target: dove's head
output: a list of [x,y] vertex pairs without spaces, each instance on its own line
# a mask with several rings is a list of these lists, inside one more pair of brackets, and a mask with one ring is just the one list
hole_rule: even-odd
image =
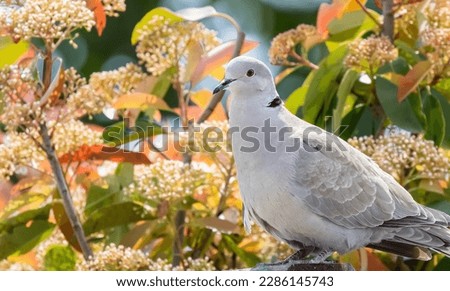
[[270,92],[275,89],[272,75],[268,67],[262,62],[254,58],[243,56],[232,59],[227,66],[224,79],[214,90],[214,95],[220,91],[228,88],[234,96],[251,96],[265,92],[271,93]]

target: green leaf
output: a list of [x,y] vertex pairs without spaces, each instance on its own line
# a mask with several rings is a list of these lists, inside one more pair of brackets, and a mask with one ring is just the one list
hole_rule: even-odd
[[321,111],[322,112],[327,112],[328,106],[338,87],[337,79],[343,67],[343,60],[347,52],[347,46],[341,46],[329,54],[320,64],[319,69],[315,70],[314,75],[309,86],[305,99],[303,110],[304,115],[303,116],[304,120],[313,124],[320,123],[317,119]]
[[170,88],[173,76],[176,74],[177,70],[175,67],[171,67],[165,71],[159,76],[157,81],[152,90],[150,93],[161,98],[164,98],[169,88]]
[[342,79],[337,92],[337,99],[338,99],[336,107],[333,111],[333,126],[332,128],[334,133],[340,126],[347,98],[350,94],[353,87],[356,81],[359,77],[359,73],[353,70],[347,70],[344,75],[343,79]]
[[29,42],[25,41],[20,41],[17,43],[13,42],[10,37],[0,37],[0,68],[5,67],[3,66],[14,64],[22,55],[26,53],[30,46]]
[[445,122],[445,131],[443,141],[441,145],[447,148],[450,148],[450,102],[442,95],[437,90],[431,89],[431,94],[435,97],[436,97],[440,104],[444,118]]
[[437,98],[431,94],[428,94],[425,89],[423,93],[425,95],[423,98],[423,107],[427,120],[427,124],[424,137],[426,139],[433,140],[436,145],[439,146],[442,144],[445,134],[446,124],[441,105]]
[[239,247],[234,240],[230,235],[223,234],[223,240],[227,248],[238,256],[247,266],[252,267],[259,263],[260,263],[260,259],[254,254],[245,251],[240,248]]
[[450,102],[450,78],[446,78],[444,79],[440,79],[439,81],[433,88],[441,94],[446,97],[448,102]]
[[106,206],[113,204],[114,198],[117,193],[116,189],[110,188],[112,187],[104,188],[96,185],[92,185],[89,189],[87,195],[86,205],[84,211],[84,215],[88,216],[96,210]]
[[425,59],[419,54],[418,54],[417,50],[412,47],[407,43],[401,40],[397,39],[394,41],[396,47],[397,47],[399,52],[399,56],[403,58],[409,63],[414,65],[418,62],[422,61]]
[[397,59],[384,65],[378,69],[377,74],[385,74],[391,72],[402,75],[406,75],[410,70],[410,66],[408,62],[402,57],[398,57]]
[[[131,38],[131,44],[134,45],[136,44],[140,36],[140,32],[149,21],[155,16],[161,16],[165,18],[170,23],[174,23],[183,21],[183,18],[179,16],[172,11],[166,8],[162,7],[158,7],[154,9],[153,9],[145,15],[144,16],[136,25],[133,30]],[[147,27],[150,28],[152,27]]]
[[113,227],[124,225],[144,220],[150,220],[154,218],[148,210],[141,204],[134,202],[128,201],[114,204],[98,209],[91,214],[83,225],[86,235],[89,235],[96,232],[109,229]]
[[132,183],[134,179],[134,165],[130,163],[120,163],[117,167],[115,173],[116,176],[122,188],[126,187]]
[[102,134],[103,139],[105,144],[113,146],[119,146],[130,142],[139,139],[144,139],[156,135],[160,134],[163,132],[162,128],[158,125],[154,123],[148,121],[142,120],[138,120],[133,128],[125,128],[125,123],[122,121],[114,124],[105,128]]
[[[375,22],[362,10],[352,11],[354,12],[345,13],[341,18],[337,18],[330,22],[328,26],[328,30],[330,34],[329,43],[340,43],[344,41],[349,41],[361,36],[370,31],[373,31],[377,26]],[[378,13],[374,11],[369,9],[370,13],[376,18],[380,17]]]
[[43,207],[36,209],[25,211],[17,215],[4,220],[0,222],[0,232],[9,232],[13,230],[17,226],[21,225],[26,224],[35,219],[43,220],[47,220],[49,216],[50,209],[52,208],[52,204],[48,204]]
[[291,93],[286,100],[285,103],[286,108],[293,114],[297,114],[298,109],[302,106],[303,106],[305,100],[306,94],[308,90],[308,86],[302,85],[302,86],[298,88]]
[[29,225],[22,224],[14,227],[10,232],[4,232],[0,233],[0,260],[5,258],[11,255],[19,255],[24,254],[28,252],[41,242],[48,238],[52,233],[56,225],[45,220],[41,220],[37,219],[32,221]]
[[12,255],[18,255],[26,253],[35,247],[39,243],[47,238],[52,232],[55,226],[53,223],[48,222],[49,213],[52,206],[53,205],[49,204],[41,208],[23,212],[13,217],[6,219],[0,223],[0,260]]
[[54,245],[48,249],[44,257],[44,264],[45,270],[50,271],[71,271],[75,270],[77,258],[76,254],[71,247],[62,245]]
[[356,106],[344,117],[341,123],[341,128],[339,134],[340,137],[345,140],[353,136],[362,136],[375,135],[379,130],[381,125],[381,121],[379,116],[375,115],[371,109],[366,105],[361,104]]
[[386,114],[392,122],[394,124],[406,130],[414,132],[422,132],[425,128],[426,122],[426,118],[422,111],[422,106],[420,98],[417,94],[410,94],[403,102],[399,103],[396,98],[397,94],[397,86],[383,77],[379,76],[376,79],[376,94]]

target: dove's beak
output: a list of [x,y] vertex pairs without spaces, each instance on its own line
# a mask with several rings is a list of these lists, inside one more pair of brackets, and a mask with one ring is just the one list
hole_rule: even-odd
[[232,82],[236,80],[237,79],[225,79],[214,89],[213,94],[216,94],[221,91],[226,89]]

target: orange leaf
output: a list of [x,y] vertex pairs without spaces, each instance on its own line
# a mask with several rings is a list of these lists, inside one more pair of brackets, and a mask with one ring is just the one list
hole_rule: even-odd
[[430,62],[426,60],[427,61],[422,61],[413,66],[411,70],[404,76],[401,76],[398,81],[397,101],[401,102],[412,92],[415,90],[420,83],[426,76],[432,66]]
[[151,94],[136,92],[137,93],[126,94],[121,96],[112,106],[116,109],[124,109],[135,108],[144,109],[149,107],[161,110],[172,111],[172,109],[165,103],[163,99]]
[[[325,38],[328,34],[328,26],[331,21],[342,16],[346,12],[350,12],[355,11],[361,9],[358,3],[354,0],[333,0],[331,4],[326,3],[322,3],[319,8],[317,18],[316,26],[319,33]],[[360,2],[363,6],[368,1],[366,0],[360,0]]]
[[59,159],[61,163],[76,162],[82,162],[88,160],[108,160],[116,162],[128,162],[134,164],[150,164],[150,161],[145,153],[133,152],[126,151],[115,147],[111,147],[102,145],[92,145],[94,146],[82,145],[79,149],[72,153],[68,153],[61,156]]
[[[212,97],[212,92],[208,90],[201,90],[191,94],[191,100],[195,103],[203,110],[205,110],[210,101]],[[208,120],[218,120],[222,121],[227,119],[226,116],[223,106],[219,103],[215,108]]]
[[[196,68],[191,78],[191,81],[194,85],[208,75],[218,67],[224,65],[232,58],[235,47],[236,41],[230,41],[220,45],[209,52],[204,56],[202,58]],[[241,49],[241,55],[253,49],[259,45],[259,42],[253,41],[245,40],[243,45]]]
[[106,16],[103,5],[101,1],[102,0],[86,0],[87,7],[92,11],[94,12],[95,19],[96,23],[96,27],[98,32],[98,35],[101,36],[104,29],[106,25]]

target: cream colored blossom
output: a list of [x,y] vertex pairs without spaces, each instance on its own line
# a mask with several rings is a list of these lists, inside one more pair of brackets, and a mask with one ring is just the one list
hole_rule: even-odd
[[23,263],[18,263],[12,262],[6,259],[0,261],[0,271],[34,271],[35,269],[30,265]]
[[20,126],[26,126],[34,122],[36,117],[41,114],[41,109],[38,101],[36,101],[36,96],[38,88],[38,84],[34,77],[31,68],[23,68],[16,65],[12,65],[0,69],[0,101],[2,110],[0,110],[0,122],[6,125],[8,129],[14,129]]
[[40,163],[45,159],[45,156],[41,149],[33,142],[27,134],[23,133],[9,133],[4,138],[4,143],[0,145],[0,177],[8,179],[12,175],[23,167],[29,167],[38,168]]
[[102,251],[100,251],[95,254],[95,258],[88,261],[84,261],[78,264],[77,269],[85,271],[148,271],[183,271],[181,270],[193,271],[214,270],[214,267],[208,258],[193,259],[189,257],[184,262],[182,266],[175,267],[166,259],[159,258],[155,260],[149,259],[147,255],[140,250],[136,250],[120,245],[110,244]]
[[428,59],[431,63],[432,67],[430,71],[427,76],[427,80],[430,84],[440,78],[445,78],[450,77],[450,28],[444,29],[446,28],[436,29],[428,29],[422,33],[421,37],[423,44],[426,49],[426,55]]
[[161,199],[179,199],[188,196],[202,193],[206,191],[212,191],[216,184],[216,180],[220,175],[215,167],[200,163],[194,162],[190,165],[183,164],[181,161],[162,160],[147,166],[139,165],[135,166],[134,181],[125,191],[130,194],[135,193],[152,200]]
[[63,123],[58,123],[55,125],[52,140],[56,151],[59,155],[72,152],[78,149],[83,145],[91,145],[102,144],[101,132],[93,130],[81,122],[81,121],[73,119]]
[[271,63],[275,65],[294,66],[302,64],[297,51],[297,46],[306,46],[306,50],[312,45],[323,41],[320,35],[317,31],[316,27],[309,25],[303,24],[299,24],[295,29],[291,29],[285,32],[279,34],[272,40],[270,49],[269,50],[269,58]]
[[16,39],[29,39],[33,37],[41,38],[51,42],[54,46],[60,39],[67,39],[71,38],[71,32],[80,28],[84,28],[89,31],[95,24],[93,12],[88,9],[85,1],[81,0],[29,0],[17,9],[10,10],[2,15],[0,15],[0,26],[7,27],[12,34],[12,37]]
[[[115,70],[93,73],[90,78],[88,85],[78,78],[71,71],[70,73],[72,77],[79,85],[77,89],[72,91],[72,92],[67,99],[67,106],[72,111],[78,111],[82,114],[94,114],[101,113],[104,108],[111,105],[116,99],[122,95],[130,92],[144,79],[145,75],[139,67],[132,63],[128,63],[128,64]],[[68,84],[73,84],[73,80],[72,82]]]
[[428,24],[431,28],[445,28],[450,29],[450,0],[430,0],[424,8],[424,14],[427,20]]
[[376,73],[377,69],[385,64],[395,60],[398,56],[398,50],[389,40],[386,36],[371,36],[366,39],[357,39],[348,45],[349,52],[344,61],[345,67],[352,68],[358,71],[365,72],[372,75],[372,74]]
[[160,16],[155,16],[141,29],[136,50],[140,62],[146,66],[148,72],[154,75],[158,76],[168,69],[173,67],[178,69],[179,77],[182,79],[188,51],[187,47],[192,44],[198,43],[203,52],[207,52],[218,45],[219,41],[216,37],[216,32],[208,29],[202,23],[185,21],[172,23]]
[[394,16],[395,22],[394,27],[396,35],[403,35],[411,39],[416,38],[416,34],[418,29],[418,17],[417,15],[420,3],[415,3],[411,4],[402,5],[399,10],[397,9]]
[[94,258],[88,261],[84,261],[79,264],[76,269],[86,271],[139,271],[148,270],[150,265],[150,261],[146,255],[142,251],[129,248],[122,245],[117,246],[113,244],[109,244],[103,251],[96,253]]
[[113,17],[117,17],[119,16],[118,12],[123,12],[127,9],[126,8],[125,0],[102,0],[102,3],[104,7],[105,13],[107,15]]
[[436,147],[432,141],[426,140],[419,136],[400,134],[393,134],[386,136],[381,136],[375,140],[372,136],[355,138],[350,139],[349,143],[373,159],[380,167],[399,181],[403,182],[406,177],[412,178],[412,176],[424,179],[433,180],[442,180],[446,181],[450,179],[450,162],[443,149]]

